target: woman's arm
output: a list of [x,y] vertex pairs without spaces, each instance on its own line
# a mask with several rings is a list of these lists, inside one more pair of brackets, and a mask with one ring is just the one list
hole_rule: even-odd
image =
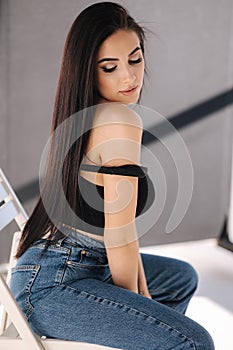
[[138,294],[138,246],[137,241],[135,241],[124,246],[112,248],[106,248],[111,273],[114,284],[121,287],[132,291]]
[[[119,286],[133,291],[138,293],[138,270],[139,266],[138,262],[139,250],[135,221],[138,191],[138,178],[134,176],[129,176],[110,174],[103,174],[104,196],[104,213],[105,217],[104,238],[110,269],[114,283]],[[102,106],[101,113],[97,119],[98,124],[97,139],[101,161],[103,166],[118,166],[128,164],[140,164],[140,160],[141,140],[143,128],[138,116],[131,110],[124,106],[112,105],[114,106]]]
[[[137,178],[114,175],[104,175],[105,202],[105,219],[104,240],[110,269],[114,283],[119,286],[138,293],[138,280],[139,266],[138,262],[139,252],[139,248],[135,223],[135,205],[137,193]],[[114,192],[117,187],[118,191]],[[122,179],[123,177],[127,179]]]

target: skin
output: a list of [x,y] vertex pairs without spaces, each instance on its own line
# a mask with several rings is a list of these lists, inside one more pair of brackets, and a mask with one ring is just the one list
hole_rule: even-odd
[[[100,47],[97,57],[97,86],[100,96],[99,103],[114,102],[118,102],[124,104],[133,104],[138,101],[143,83],[145,63],[138,36],[134,31],[128,30],[119,30],[104,41]],[[141,258],[137,238],[132,242],[119,247],[107,248],[108,260],[114,283],[119,286],[140,294],[151,299],[147,286],[145,274]],[[129,214],[126,212],[115,216],[106,215],[106,225],[105,232],[107,232],[109,226],[111,230],[117,229],[117,236],[119,236],[119,222],[124,219],[128,220]],[[107,203],[109,195],[111,197],[115,195],[111,188],[117,188],[118,177],[110,176],[106,176],[105,183],[105,193]],[[136,143],[141,138],[134,135]],[[128,232],[135,233],[134,228]],[[109,129],[109,137],[111,137],[111,132]],[[136,197],[134,201],[134,207],[136,204]],[[109,200],[115,200],[113,197]],[[137,193],[135,186],[135,194]],[[109,235],[105,233],[106,237]]]
[[[128,104],[137,103],[143,83],[145,63],[142,51],[140,47],[140,42],[136,32],[129,30],[119,30],[104,41],[100,47],[97,57],[97,84],[100,96],[100,102],[118,102]],[[136,87],[135,91],[128,95],[123,93],[125,90],[129,90]],[[112,60],[107,60],[109,58]]]

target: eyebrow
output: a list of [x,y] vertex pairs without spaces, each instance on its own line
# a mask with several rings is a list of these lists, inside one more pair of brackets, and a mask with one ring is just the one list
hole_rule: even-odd
[[[99,59],[98,64],[106,61],[119,61],[119,59],[117,58],[104,58],[100,60]],[[129,57],[133,55],[133,54],[139,50],[141,50],[141,49],[140,47],[136,47],[128,56]]]

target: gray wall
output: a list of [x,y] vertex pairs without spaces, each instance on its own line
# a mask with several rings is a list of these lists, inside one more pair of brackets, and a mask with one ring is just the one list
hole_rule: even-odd
[[[159,160],[166,176],[168,194],[163,213],[155,225],[141,240],[141,245],[157,244],[175,241],[201,239],[218,236],[229,205],[230,172],[232,133],[233,126],[232,117],[232,110],[229,106],[213,112],[198,120],[198,109],[192,114],[190,109],[209,99],[232,88],[233,71],[233,2],[229,0],[177,0],[152,0],[140,1],[118,1],[127,7],[136,19],[154,33],[148,33],[146,54],[150,73],[145,83],[142,104],[156,110],[169,119],[178,114],[186,111],[186,117],[190,115],[190,120],[178,130],[186,143],[192,159],[194,174],[194,188],[191,202],[185,217],[177,228],[169,235],[165,234],[165,227],[175,202],[177,191],[177,175],[175,167],[167,152],[159,142],[148,146]],[[38,171],[41,154],[49,133],[56,88],[64,43],[69,28],[78,13],[94,1],[56,0],[1,0],[0,5],[0,112],[0,166],[5,172],[15,189],[21,189],[38,178]],[[10,243],[6,232],[0,239],[0,255],[3,260]],[[32,199],[23,203],[29,214],[36,200]]]

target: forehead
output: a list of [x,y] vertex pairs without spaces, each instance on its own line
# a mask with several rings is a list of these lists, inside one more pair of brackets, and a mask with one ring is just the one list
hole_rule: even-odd
[[112,57],[116,58],[120,56],[122,54],[127,55],[131,53],[136,47],[140,47],[140,41],[136,32],[129,30],[120,30],[108,37],[101,45],[98,52],[97,57],[98,60],[105,57]]

